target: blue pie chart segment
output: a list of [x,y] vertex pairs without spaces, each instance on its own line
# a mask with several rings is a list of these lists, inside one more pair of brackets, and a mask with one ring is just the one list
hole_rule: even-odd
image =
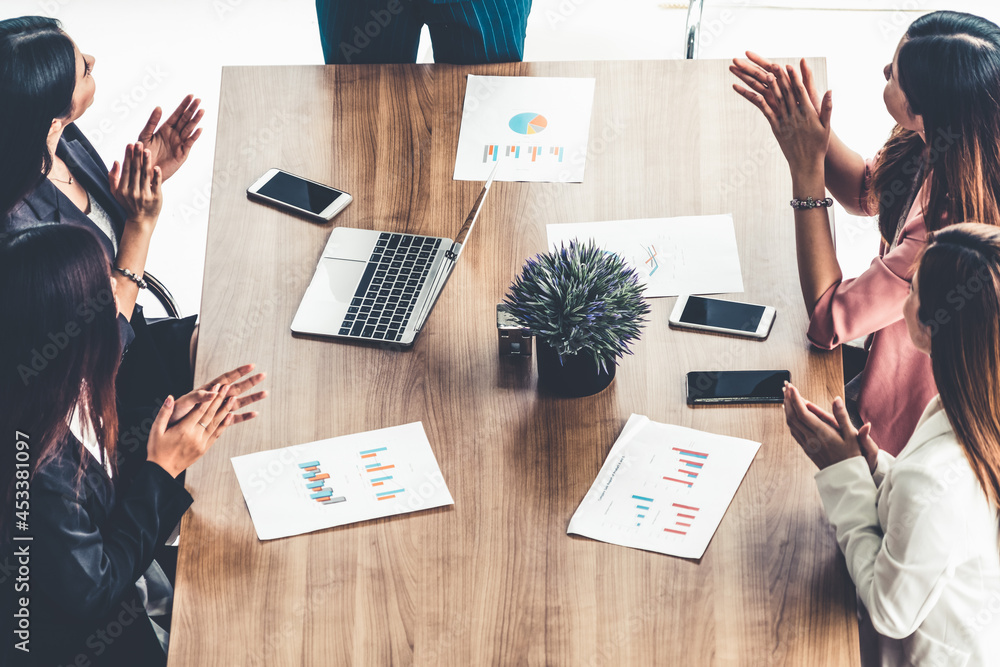
[[509,120],[509,127],[514,131],[520,134],[527,135],[538,134],[545,130],[548,124],[547,119],[543,116],[539,114],[531,112],[517,114]]

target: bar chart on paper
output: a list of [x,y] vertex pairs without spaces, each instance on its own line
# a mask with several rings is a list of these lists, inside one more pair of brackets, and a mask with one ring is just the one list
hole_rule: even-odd
[[350,435],[232,458],[232,462],[259,539],[264,540],[291,536],[326,528],[454,504],[420,422],[410,424]]
[[391,456],[388,451],[388,445],[359,451],[364,479],[372,488],[376,501],[384,501],[402,497],[405,492],[405,488],[396,488],[401,486],[397,479],[395,463],[391,463]]
[[322,505],[331,505],[346,501],[346,497],[335,495],[329,473],[323,471],[323,467],[318,459],[297,464],[304,483],[305,492],[309,499]]
[[496,175],[496,181],[582,182],[586,165],[595,82],[594,78],[563,78],[482,76],[468,75],[454,175],[455,180],[486,180],[496,163],[503,162]]
[[759,448],[759,443],[653,422],[639,415],[632,415],[588,493],[571,519],[568,532],[615,544],[689,558],[700,558],[704,553]]

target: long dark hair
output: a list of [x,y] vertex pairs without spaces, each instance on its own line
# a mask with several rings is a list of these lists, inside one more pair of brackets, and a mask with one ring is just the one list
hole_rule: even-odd
[[979,481],[995,506],[1000,504],[1000,228],[975,223],[960,223],[932,234],[917,269],[917,286],[920,305],[918,317],[931,328],[931,357],[933,373],[943,407]]
[[[0,311],[7,322],[0,335],[0,429],[3,434],[6,462],[0,468],[0,488],[7,508],[13,507],[15,472],[13,464],[14,433],[24,433],[29,446],[31,474],[51,460],[65,444],[71,415],[78,409],[84,424],[89,424],[102,449],[105,460],[113,462],[117,430],[115,379],[121,355],[116,311],[107,259],[102,245],[90,230],[72,225],[51,224],[13,233],[0,238]],[[0,543],[6,537],[13,512],[5,511],[0,517]],[[88,454],[81,449],[80,460],[86,462]]]
[[878,209],[880,233],[886,242],[891,244],[908,200],[906,194],[921,163],[930,182],[929,201],[923,214],[928,230],[935,231],[950,223],[971,220],[1000,226],[1000,43],[1000,27],[982,17],[951,11],[938,11],[920,17],[909,26],[898,56],[898,81],[913,114],[922,116],[926,141],[916,133],[897,126],[884,148],[874,173],[870,195]]
[[46,143],[52,120],[67,116],[71,110],[73,93],[76,85],[77,65],[73,43],[55,19],[34,16],[0,20],[0,216],[6,215],[22,197],[32,190],[51,169],[51,158]]

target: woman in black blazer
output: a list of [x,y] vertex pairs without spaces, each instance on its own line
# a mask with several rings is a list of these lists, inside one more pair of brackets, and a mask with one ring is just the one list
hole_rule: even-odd
[[136,305],[150,240],[161,207],[160,185],[182,165],[202,131],[197,126],[203,115],[198,101],[189,95],[159,129],[160,109],[154,111],[136,143],[127,147],[124,160],[109,171],[96,150],[74,123],[92,103],[94,94],[93,57],[82,53],[54,20],[37,16],[0,21],[0,169],[0,231],[9,232],[51,222],[84,226],[97,234],[112,266],[122,312],[121,334],[127,348],[118,377],[123,479],[129,478],[134,464],[141,464],[149,425],[166,394],[180,395],[191,390],[196,316],[146,323],[141,307]]
[[[0,482],[3,501],[0,516],[0,562],[27,576],[0,576],[1,665],[121,665],[151,667],[165,664],[165,632],[151,622],[148,611],[172,594],[153,558],[157,546],[162,544],[193,500],[176,477],[207,450],[230,424],[253,417],[256,413],[233,414],[250,399],[239,397],[253,384],[250,379],[238,380],[252,369],[248,365],[221,376],[215,385],[176,399],[167,396],[150,429],[148,450],[126,490],[116,486],[115,450],[118,427],[114,383],[120,357],[113,284],[104,252],[95,234],[78,226],[50,224],[12,233],[0,240],[0,311],[17,321],[17,327],[5,327],[0,355],[0,430],[5,436]],[[37,351],[47,363],[34,373],[28,372]],[[53,333],[65,335],[61,345],[53,347]]]

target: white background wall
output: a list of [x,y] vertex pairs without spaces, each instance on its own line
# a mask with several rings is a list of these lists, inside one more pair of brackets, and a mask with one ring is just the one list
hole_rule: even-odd
[[[125,144],[134,140],[153,107],[160,104],[168,114],[188,91],[200,96],[207,111],[203,134],[186,166],[165,185],[165,207],[154,238],[148,268],[169,286],[187,314],[198,312],[202,281],[221,65],[322,64],[314,4],[311,0],[1,0],[0,17],[36,14],[58,17],[83,51],[97,56],[95,103],[79,123],[108,162],[120,158]],[[867,155],[878,149],[892,125],[882,103],[882,69],[909,23],[922,13],[938,9],[969,11],[1000,22],[1000,4],[994,0],[737,0],[724,2],[705,1],[700,58],[730,58],[750,48],[768,56],[826,56],[830,83],[835,92],[834,129],[855,149]],[[657,59],[682,57],[687,3],[646,0],[535,0],[529,23],[525,60]],[[850,218],[838,210],[837,217],[841,259],[848,275],[863,271],[875,254],[877,239],[871,220]],[[431,62],[431,47],[425,38],[419,60]]]

